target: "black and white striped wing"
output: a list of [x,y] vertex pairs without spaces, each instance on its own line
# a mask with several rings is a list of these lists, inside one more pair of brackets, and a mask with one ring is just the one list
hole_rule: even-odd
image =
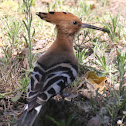
[[66,62],[67,63],[62,63],[56,64],[48,68],[47,68],[39,63],[37,63],[34,69],[34,71],[32,75],[31,74],[31,79],[29,84],[27,98],[28,96],[28,106],[29,110],[34,107],[36,107],[43,103],[44,102],[48,100],[53,96],[59,93],[76,78],[77,74],[77,66],[75,66],[70,63]]

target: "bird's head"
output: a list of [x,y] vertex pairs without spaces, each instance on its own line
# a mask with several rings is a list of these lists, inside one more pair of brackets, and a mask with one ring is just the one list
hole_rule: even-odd
[[100,30],[105,32],[109,32],[108,30],[94,26],[83,23],[81,21],[78,17],[68,12],[51,12],[47,13],[41,12],[37,12],[36,15],[37,15],[42,19],[47,21],[48,22],[55,24],[57,29],[59,33],[71,35],[75,35],[81,28],[88,28]]

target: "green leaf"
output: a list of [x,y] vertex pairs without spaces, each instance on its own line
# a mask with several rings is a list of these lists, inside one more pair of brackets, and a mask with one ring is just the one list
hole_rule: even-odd
[[29,45],[29,44],[27,40],[26,36],[23,36],[27,45],[28,47]]
[[61,124],[52,117],[51,116],[47,116],[47,118],[53,122],[58,126],[61,126]]
[[16,95],[16,96],[10,99],[14,102],[15,102],[19,100],[23,92],[22,90],[21,92]]
[[25,21],[23,19],[23,22],[28,32],[28,27]]
[[35,28],[32,34],[32,38],[35,34]]
[[69,126],[71,122],[75,117],[75,115],[73,115],[69,117],[67,122],[66,126]]
[[0,98],[3,98],[3,96],[0,92]]

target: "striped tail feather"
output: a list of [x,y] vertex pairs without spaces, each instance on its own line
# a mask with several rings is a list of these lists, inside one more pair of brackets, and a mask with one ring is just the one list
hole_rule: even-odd
[[32,126],[35,120],[41,109],[42,105],[41,105],[39,106],[38,106],[29,111],[26,109],[25,110],[21,116],[17,121],[15,125],[13,126]]

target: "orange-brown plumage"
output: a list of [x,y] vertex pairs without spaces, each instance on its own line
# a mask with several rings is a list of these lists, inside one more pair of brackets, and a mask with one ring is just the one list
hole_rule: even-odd
[[[40,62],[44,64],[50,60],[50,63],[49,61],[48,65],[52,65],[52,63],[56,63],[65,61],[65,60],[69,59],[72,63],[77,65],[77,60],[75,56],[74,57],[73,46],[73,40],[75,35],[80,29],[82,24],[81,20],[77,17],[70,13],[62,12],[58,12],[42,13],[40,12],[36,14],[40,17],[40,18],[56,25],[57,31],[57,37],[55,41],[45,54],[37,61]],[[53,57],[54,58],[53,60],[49,57]]]
[[[72,14],[68,12],[69,13],[65,12],[54,12],[44,13],[40,12],[36,14],[42,19],[48,22],[55,24],[58,31],[58,32],[62,33],[60,34],[62,37],[62,34],[70,34],[74,35],[73,34],[78,32],[80,30],[82,23],[80,19]],[[76,23],[77,21],[77,25]]]
[[82,28],[90,28],[108,32],[106,29],[100,28],[90,25],[82,23],[80,19],[72,14],[68,12],[52,12],[46,13],[40,12],[36,14],[42,19],[48,22],[55,24],[57,29],[57,36],[55,41],[47,51],[46,53],[42,55],[36,63],[33,73],[32,73],[28,88],[27,98],[28,104],[27,104],[23,113],[19,120],[17,122],[17,126],[32,126],[43,104],[49,100],[49,99],[57,94],[61,93],[64,88],[74,81],[74,80],[77,76],[78,68],[78,62],[74,54],[73,49],[73,41],[74,37],[78,31]]

